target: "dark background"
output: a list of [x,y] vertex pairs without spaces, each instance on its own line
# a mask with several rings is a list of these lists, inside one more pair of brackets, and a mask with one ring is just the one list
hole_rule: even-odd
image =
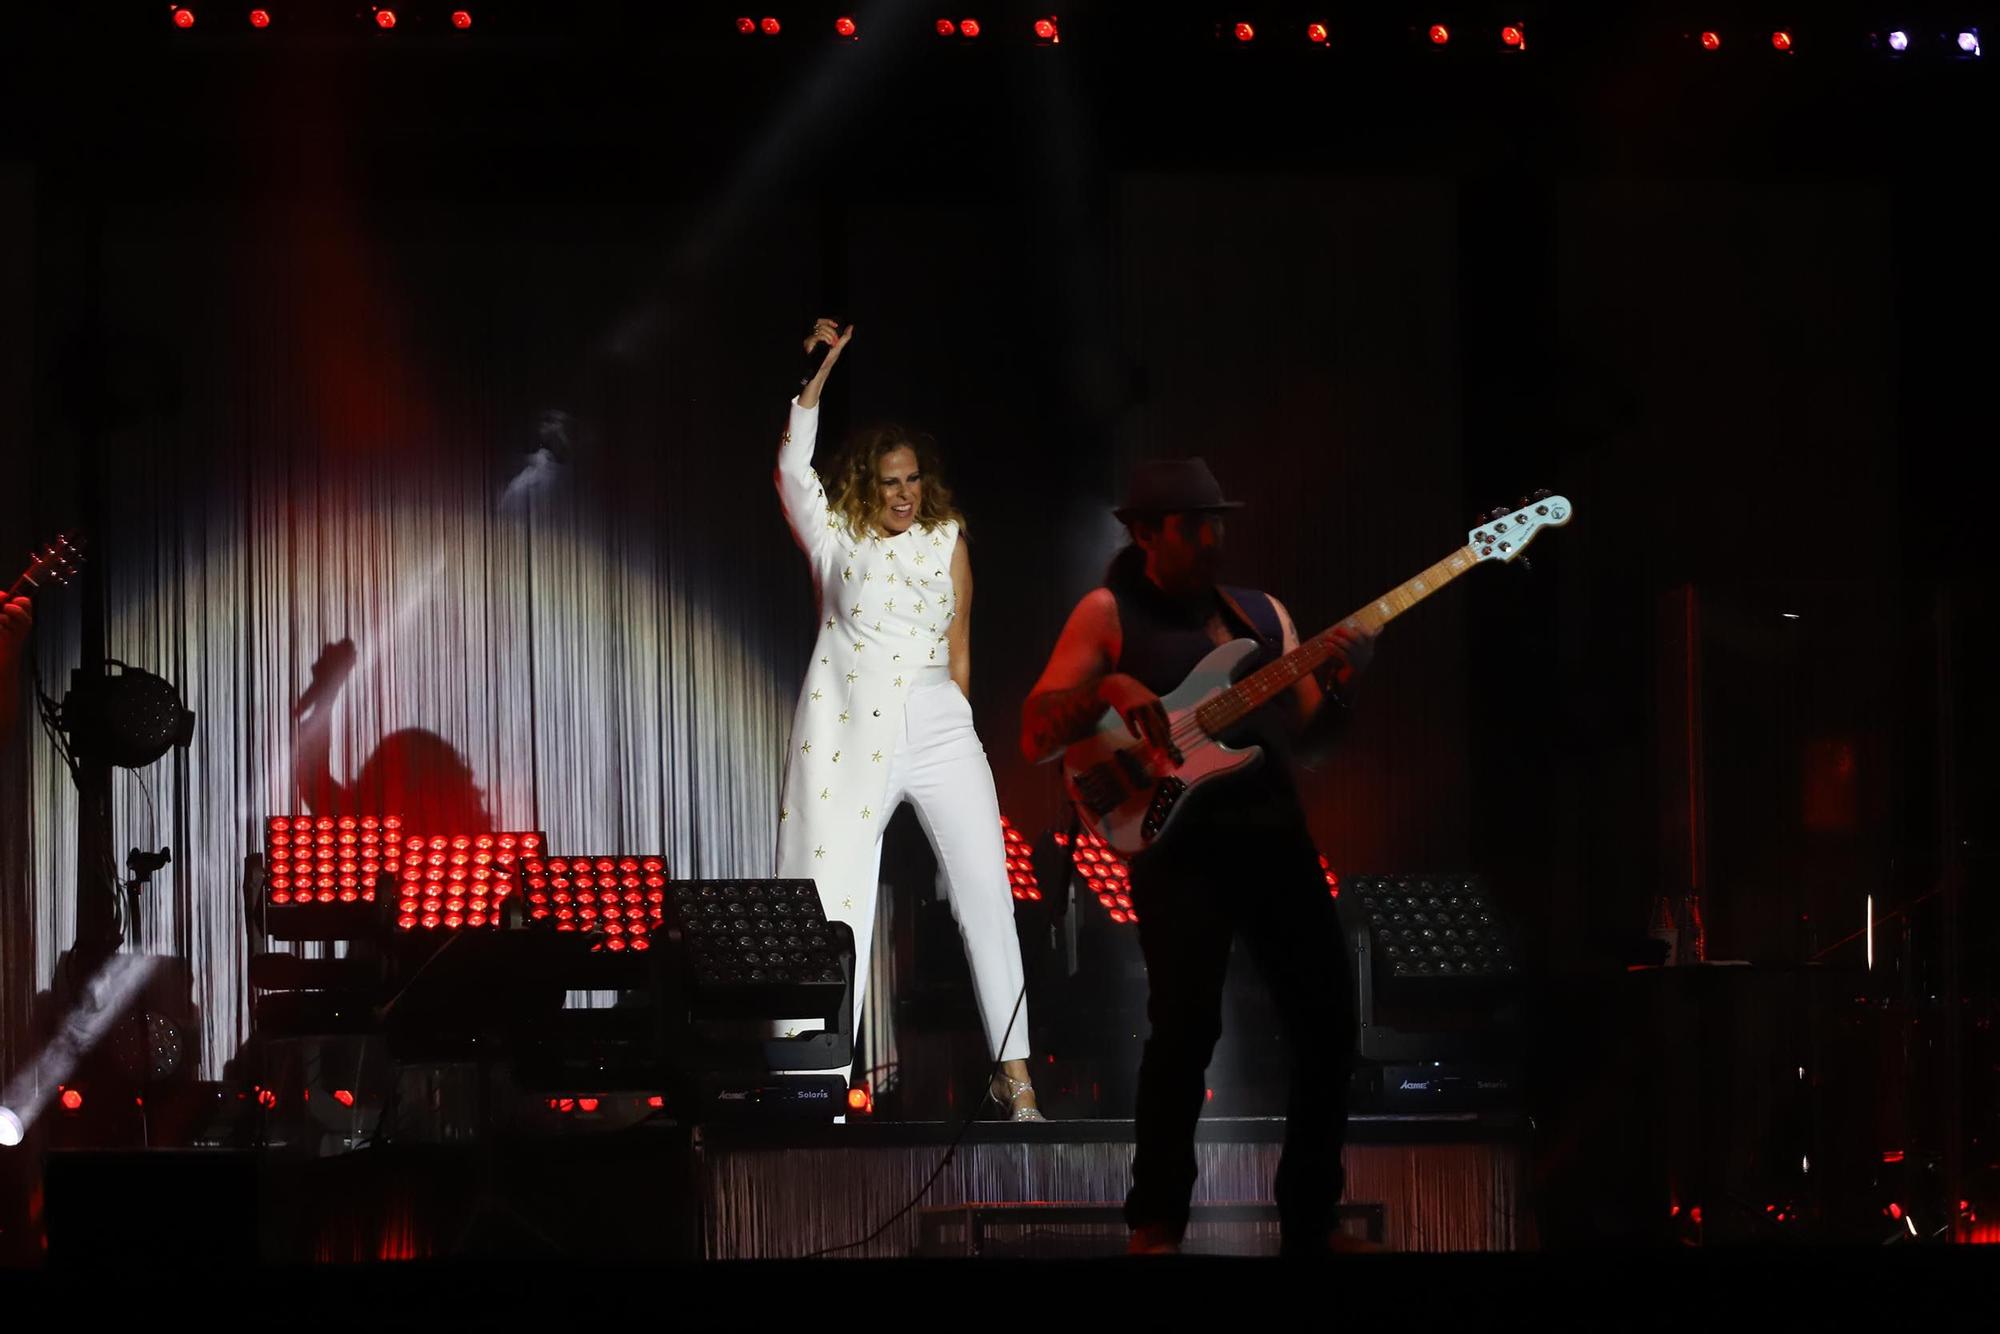
[[[764,609],[808,646],[808,595],[768,488],[768,444],[797,373],[794,340],[823,312],[861,326],[829,401],[833,424],[894,415],[935,433],[970,517],[979,581],[974,702],[1009,813],[1025,828],[1059,818],[1055,779],[1014,755],[1014,716],[1063,618],[1118,539],[1104,512],[1134,459],[1200,452],[1249,509],[1231,532],[1235,578],[1282,596],[1305,631],[1338,617],[1456,547],[1479,512],[1545,485],[1575,501],[1577,520],[1536,547],[1534,570],[1484,569],[1389,631],[1346,750],[1306,786],[1319,842],[1344,872],[1478,868],[1560,973],[1613,972],[1633,958],[1651,896],[1685,882],[1685,673],[1697,667],[1709,957],[1857,965],[1863,894],[1910,912],[1912,997],[1936,990],[1944,939],[1933,892],[1955,865],[1968,887],[1966,976],[1991,979],[1991,706],[1978,674],[1992,644],[1992,562],[1975,479],[1992,442],[1994,77],[1982,62],[1872,54],[1873,13],[1854,6],[1438,6],[1341,10],[1332,52],[1297,40],[1308,6],[1066,6],[1060,47],[1022,40],[1029,7],[993,5],[982,45],[934,41],[924,5],[854,5],[861,42],[826,37],[835,5],[773,4],[783,37],[738,39],[728,5],[479,5],[467,39],[442,31],[443,6],[408,6],[396,35],[370,33],[349,6],[274,6],[275,30],[254,35],[214,4],[182,35],[155,5],[83,4],[12,20],[0,101],[0,416],[13,440],[2,526],[11,539],[70,509],[80,448],[204,467],[204,443],[252,422],[347,467],[380,467],[387,422],[428,421],[474,467],[557,401],[579,418],[616,523],[669,523],[739,549],[780,594]],[[1702,617],[1694,661],[1669,612],[1691,587]],[[1530,50],[1503,55],[1491,33],[1525,16]],[[1705,56],[1686,40],[1696,23],[1723,29],[1725,49]],[[1248,50],[1212,33],[1242,16],[1262,30]],[[1440,53],[1416,29],[1442,17],[1459,37]],[[1779,57],[1766,34],[1794,17],[1798,51]],[[1910,17],[1920,38],[1979,14]],[[659,467],[649,440],[699,441]]]

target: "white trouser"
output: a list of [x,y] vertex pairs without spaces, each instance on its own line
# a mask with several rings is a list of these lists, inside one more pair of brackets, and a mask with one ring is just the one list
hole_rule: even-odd
[[[949,901],[964,943],[989,1054],[1000,1060],[1026,1059],[1030,1052],[1022,966],[995,787],[985,751],[975,731],[970,703],[948,677],[913,690],[906,700],[903,732],[892,761],[872,856],[855,894],[828,903],[827,916],[853,928],[856,948],[853,1021],[857,1036],[872,952],[883,828],[903,800],[911,802],[941,866]],[[849,1078],[852,1066],[837,1072]]]

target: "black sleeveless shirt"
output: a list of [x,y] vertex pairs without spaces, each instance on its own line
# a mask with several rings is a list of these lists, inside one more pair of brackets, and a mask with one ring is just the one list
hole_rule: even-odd
[[[1113,670],[1128,674],[1162,697],[1176,689],[1202,658],[1217,647],[1206,630],[1209,617],[1217,614],[1232,633],[1257,640],[1262,647],[1239,667],[1239,678],[1281,655],[1284,635],[1273,602],[1260,591],[1231,587],[1225,589],[1248,623],[1214,590],[1191,600],[1171,597],[1145,576],[1142,551],[1130,546],[1113,559],[1104,584],[1116,600],[1121,630],[1121,648]],[[1283,751],[1271,743],[1277,729],[1267,728],[1264,735],[1231,734],[1231,745],[1254,741],[1264,746],[1264,757],[1246,771],[1209,783],[1180,819],[1183,824],[1255,831],[1301,824],[1303,815]],[[1283,706],[1275,703],[1264,711],[1268,716]]]

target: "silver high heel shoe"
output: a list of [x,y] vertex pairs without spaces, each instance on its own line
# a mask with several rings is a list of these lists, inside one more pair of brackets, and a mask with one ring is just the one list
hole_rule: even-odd
[[[1012,1104],[1025,1092],[1032,1091],[1032,1081],[1016,1080],[1001,1073],[989,1083],[989,1097],[997,1104],[1010,1110],[1010,1120],[1017,1123],[1045,1122],[1046,1119],[1037,1107],[1017,1107]],[[1003,1099],[997,1090],[1001,1084],[1005,1084],[1007,1092]]]

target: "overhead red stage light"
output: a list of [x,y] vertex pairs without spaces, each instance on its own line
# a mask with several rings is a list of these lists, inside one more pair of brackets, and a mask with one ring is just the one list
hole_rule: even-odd
[[379,28],[386,31],[394,29],[397,23],[397,15],[393,9],[382,8],[375,11],[375,22]]
[[956,34],[957,28],[954,22],[947,18],[939,18],[935,24],[935,31],[939,37],[950,37]]
[[83,1096],[77,1088],[65,1087],[61,1091],[60,1098],[61,1104],[66,1110],[73,1111],[79,1110],[83,1103]]
[[766,16],[761,22],[760,27],[764,35],[771,36],[779,35],[781,28],[780,21],[775,17]]
[[841,38],[853,38],[857,31],[857,25],[851,17],[840,17],[835,20],[835,31]]
[[185,30],[191,28],[195,22],[195,14],[191,9],[184,7],[175,7],[172,12],[172,21],[178,27]]
[[1709,30],[1700,33],[1700,42],[1704,50],[1713,51],[1719,49],[1722,40],[1717,32]]
[[1247,22],[1237,22],[1234,27],[1234,36],[1239,43],[1247,43],[1255,39],[1255,31],[1253,25]]
[[1033,26],[1036,37],[1043,42],[1056,42],[1060,40],[1058,23],[1053,17],[1037,19]]
[[332,1094],[333,1099],[342,1106],[349,1107],[354,1106],[356,1100],[352,1091],[345,1089],[334,1089]]
[[466,30],[472,26],[472,17],[469,11],[462,9],[452,10],[451,21],[455,29]]
[[1789,53],[1793,48],[1793,40],[1791,34],[1785,30],[1777,30],[1771,34],[1771,44],[1776,51]]
[[248,17],[249,22],[253,28],[262,29],[269,27],[271,22],[271,16],[267,10],[260,8],[250,10]]
[[981,26],[977,18],[968,18],[961,21],[959,28],[961,34],[968,38],[977,38],[981,32]]
[[1450,41],[1450,32],[1444,24],[1433,24],[1429,29],[1429,39],[1432,44],[1439,46],[1445,46]]
[[1525,44],[1524,29],[1517,25],[1507,25],[1502,28],[1501,39],[1504,46],[1511,49],[1522,49]]
[[1323,23],[1312,23],[1308,25],[1307,34],[1310,41],[1316,44],[1327,44],[1330,39],[1329,29]]
[[737,32],[744,35],[753,35],[757,30],[757,25],[755,19],[748,17],[739,17],[736,21]]

